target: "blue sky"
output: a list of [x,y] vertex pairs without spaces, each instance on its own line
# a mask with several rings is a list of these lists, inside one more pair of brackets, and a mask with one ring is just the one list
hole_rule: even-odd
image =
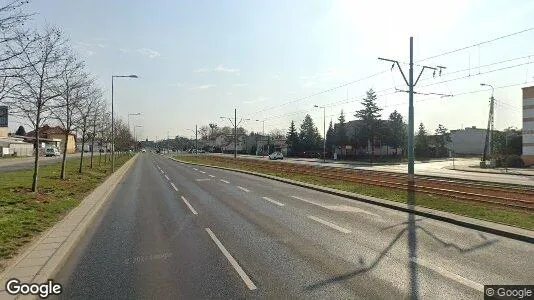
[[[138,74],[140,79],[118,79],[115,84],[115,107],[117,114],[125,119],[128,113],[142,112],[141,117],[132,117],[131,124],[141,124],[140,136],[151,139],[177,135],[191,136],[189,129],[210,123],[229,125],[219,116],[233,116],[233,109],[238,108],[238,117],[265,120],[265,130],[286,129],[292,119],[299,125],[306,113],[310,113],[322,131],[322,110],[314,109],[313,105],[329,105],[326,111],[328,121],[343,109],[350,121],[354,111],[360,108],[359,101],[367,89],[390,90],[378,94],[384,117],[395,109],[406,116],[408,95],[404,93],[387,93],[395,88],[406,89],[398,70],[389,71],[390,64],[376,60],[380,56],[408,62],[409,36],[414,36],[415,61],[431,56],[534,26],[534,1],[515,0],[512,7],[509,1],[366,1],[320,1],[310,0],[278,1],[108,1],[34,0],[28,9],[37,13],[31,26],[40,26],[46,22],[60,26],[70,38],[75,49],[85,58],[89,70],[97,75],[110,100],[112,74]],[[464,92],[480,90],[480,82],[488,82],[496,87],[514,84],[520,85],[496,90],[496,127],[500,129],[510,126],[521,127],[521,87],[534,84],[534,30],[508,38],[424,61],[426,65],[442,65],[447,67],[441,77],[432,78],[432,72],[425,72],[416,90],[425,93],[459,94]],[[482,92],[446,98],[416,95],[415,121],[424,123],[432,132],[440,122],[450,129],[471,126],[485,127],[487,121],[489,89]],[[294,100],[383,71],[380,75],[323,94],[298,101]],[[247,130],[262,131],[261,122],[245,121]],[[506,70],[487,72],[494,69],[519,64],[526,64]],[[509,59],[516,59],[509,62],[485,67],[478,67]],[[441,83],[465,75],[472,75],[467,78]]]

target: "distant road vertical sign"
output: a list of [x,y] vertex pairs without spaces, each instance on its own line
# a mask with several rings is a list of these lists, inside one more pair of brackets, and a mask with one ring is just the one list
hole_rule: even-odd
[[8,127],[8,107],[6,106],[0,106],[0,127]]

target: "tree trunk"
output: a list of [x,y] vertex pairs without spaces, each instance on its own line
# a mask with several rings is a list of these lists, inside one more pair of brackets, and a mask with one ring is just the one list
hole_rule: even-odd
[[84,119],[82,130],[82,140],[81,151],[81,155],[80,160],[78,173],[82,173],[83,161],[84,149],[85,143],[86,125],[86,120]]
[[101,166],[102,154],[103,139],[101,137],[100,141],[99,154],[99,163],[98,161],[99,167]]
[[91,144],[92,142],[91,149],[90,164],[90,168],[93,169],[93,164],[94,148],[94,144],[96,132],[96,116],[95,119],[93,121],[93,130],[92,139]]
[[65,137],[65,142],[63,146],[63,153],[61,169],[60,179],[65,179],[66,177],[66,159],[67,149],[67,145],[69,134],[68,130],[66,130]]
[[[37,124],[35,131],[36,136],[35,143],[35,150],[34,169],[32,181],[32,192],[36,192],[37,190],[38,177],[39,157],[39,145],[40,141],[39,136],[39,127],[40,119],[38,116],[36,124]],[[38,108],[38,114],[40,113]]]

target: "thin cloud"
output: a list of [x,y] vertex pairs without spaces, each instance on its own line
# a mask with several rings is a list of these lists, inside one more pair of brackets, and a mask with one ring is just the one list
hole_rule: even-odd
[[192,71],[195,73],[204,73],[210,71],[206,68],[198,68]]
[[98,47],[101,48],[105,48],[105,45],[101,44],[97,44]]
[[139,53],[152,59],[160,56],[160,53],[154,50],[146,48],[140,48],[142,49],[138,49],[138,51]]
[[215,68],[216,73],[217,72],[221,72],[232,73],[239,73],[239,69],[229,68],[224,67],[223,65],[220,65]]
[[190,88],[192,90],[201,90],[210,89],[215,87],[215,85],[211,84],[204,84],[206,85],[201,85]]
[[244,83],[237,83],[233,85],[236,87],[241,87],[248,86],[248,84]]
[[246,104],[250,104],[263,102],[268,100],[268,98],[266,97],[258,97],[258,98],[251,100],[245,101],[242,103]]

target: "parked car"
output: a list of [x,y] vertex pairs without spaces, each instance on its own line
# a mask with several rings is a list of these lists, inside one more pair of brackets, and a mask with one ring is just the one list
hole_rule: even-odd
[[46,148],[45,151],[45,156],[48,157],[59,156],[61,155],[58,149],[56,148]]
[[273,152],[273,153],[269,155],[269,159],[272,160],[283,159],[283,154],[280,152]]

